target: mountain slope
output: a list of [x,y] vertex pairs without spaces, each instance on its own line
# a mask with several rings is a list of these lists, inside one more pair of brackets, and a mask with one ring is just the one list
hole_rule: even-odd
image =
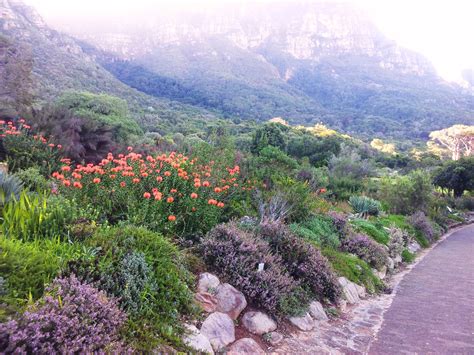
[[265,120],[279,115],[293,123],[311,124],[321,121],[349,132],[364,136],[374,135],[395,138],[426,138],[429,131],[458,123],[473,123],[474,101],[472,94],[446,82],[437,76],[432,66],[423,56],[401,48],[394,42],[384,37],[363,12],[344,4],[324,3],[282,3],[241,6],[186,15],[161,17],[151,13],[149,19],[139,26],[127,24],[97,33],[80,32],[80,36],[110,55],[98,55],[104,67],[125,83],[149,94],[220,111],[227,117],[254,118]]
[[[196,108],[166,99],[153,98],[129,87],[117,79],[100,65],[93,57],[85,53],[75,39],[50,29],[33,9],[16,0],[0,0],[0,72],[1,81],[6,84],[0,92],[0,101],[3,106],[9,105],[19,108],[17,103],[19,99],[25,100],[34,99],[39,103],[56,99],[63,92],[69,90],[82,90],[94,92],[103,92],[126,99],[135,115],[145,125],[152,129],[157,128],[167,128],[178,125],[184,125],[186,120],[193,119],[214,119],[215,115],[202,109]],[[6,91],[5,86],[15,88],[17,92],[10,89]]]

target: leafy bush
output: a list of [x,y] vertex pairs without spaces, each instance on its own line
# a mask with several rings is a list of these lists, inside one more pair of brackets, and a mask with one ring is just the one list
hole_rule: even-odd
[[[277,255],[272,255],[269,245],[264,241],[259,239],[247,232],[240,230],[234,221],[227,224],[218,225],[207,235],[202,244],[202,251],[204,259],[209,266],[215,270],[218,274],[244,293],[247,298],[254,304],[271,313],[280,315],[288,312],[293,313],[294,310],[288,308],[287,304],[297,290],[299,285],[291,276],[286,273],[281,258]],[[259,272],[257,268],[259,263],[264,263],[264,270]],[[301,307],[306,305],[299,302]]]
[[0,171],[0,205],[2,206],[12,200],[18,200],[21,192],[23,188],[23,184],[21,180],[20,180],[14,175],[10,175]]
[[18,201],[11,201],[3,207],[2,214],[3,222],[0,228],[2,232],[6,236],[29,240],[40,238],[67,236],[68,225],[74,221],[86,215],[94,219],[95,213],[91,208],[83,209],[78,207],[74,200],[66,199],[60,196],[49,196],[45,193],[36,194],[23,191]]
[[45,191],[50,189],[49,183],[46,179],[41,173],[39,169],[35,167],[31,167],[24,170],[18,170],[15,174],[23,183],[25,187],[32,191]]
[[387,262],[387,253],[382,246],[365,235],[357,234],[358,235],[353,235],[345,239],[342,243],[341,248],[342,250],[353,254],[357,256],[366,262],[373,267],[377,269],[381,269]]
[[407,263],[410,263],[414,261],[416,256],[415,254],[410,252],[408,249],[404,249],[401,255],[402,256],[402,260]]
[[0,235],[0,276],[4,281],[4,294],[0,296],[0,304],[4,304],[0,308],[0,319],[12,312],[20,309],[27,303],[29,299],[36,300],[43,295],[45,285],[49,283],[53,278],[57,276],[61,269],[68,261],[81,255],[86,251],[76,245],[63,243],[56,239],[27,242],[16,239],[11,239]]
[[238,179],[240,168],[236,166],[229,168],[217,166],[212,162],[203,162],[175,153],[143,157],[132,152],[125,156],[121,155],[116,159],[111,153],[99,164],[78,165],[75,169],[65,164],[60,171],[52,174],[61,184],[61,189],[65,196],[75,198],[80,204],[93,206],[110,221],[127,220],[137,225],[141,225],[155,231],[175,233],[186,236],[203,233],[211,229],[226,212],[226,207],[230,201],[251,189],[248,184],[241,183]]
[[413,226],[415,230],[419,233],[431,243],[435,241],[439,236],[428,217],[422,212],[416,212],[408,218],[408,222]]
[[355,214],[360,217],[366,218],[369,216],[378,216],[380,213],[382,208],[380,202],[365,196],[350,196],[349,203],[353,209]]
[[348,230],[348,223],[347,216],[344,214],[339,212],[333,211],[328,211],[328,216],[332,219],[333,225],[337,232],[339,233],[340,237],[344,237],[349,231]]
[[292,232],[308,241],[315,243],[320,246],[327,247],[338,248],[340,245],[339,237],[336,231],[331,218],[324,216],[320,215],[313,217],[307,221],[299,224],[293,224],[289,226]]
[[384,229],[383,225],[377,223],[375,224],[370,221],[360,219],[356,219],[351,222],[357,231],[361,232],[369,236],[376,241],[381,244],[387,244],[389,240],[389,233]]
[[465,195],[460,197],[455,200],[455,207],[460,210],[474,211],[474,196]]
[[119,331],[126,319],[125,314],[118,309],[114,300],[108,299],[105,294],[86,284],[80,283],[74,276],[64,279],[56,279],[46,291],[46,295],[42,301],[38,302],[21,316],[18,320],[12,320],[6,323],[0,324],[0,350],[9,353],[70,353],[108,351],[120,349]]
[[145,229],[132,226],[121,226],[113,228],[100,229],[91,237],[85,240],[86,245],[95,249],[97,254],[92,258],[88,257],[69,264],[69,273],[77,273],[80,279],[94,282],[100,289],[120,298],[119,305],[130,314],[127,330],[128,336],[138,349],[150,349],[164,339],[174,343],[179,342],[178,335],[181,330],[178,319],[181,314],[188,314],[193,311],[192,294],[189,287],[193,282],[191,275],[183,266],[184,260],[178,249],[162,236],[158,234]]
[[321,300],[328,299],[332,302],[336,302],[341,292],[336,276],[326,258],[314,246],[292,234],[286,226],[278,223],[265,223],[260,226],[259,233],[269,244],[274,253],[278,253],[281,257],[288,271],[293,278],[300,282],[303,288],[317,298]]
[[360,285],[364,285],[366,289],[369,293],[375,293],[383,290],[384,286],[383,282],[373,273],[371,267],[364,261],[353,255],[347,253],[343,253],[332,249],[323,249],[323,255],[327,258],[338,275],[346,277],[347,279]]

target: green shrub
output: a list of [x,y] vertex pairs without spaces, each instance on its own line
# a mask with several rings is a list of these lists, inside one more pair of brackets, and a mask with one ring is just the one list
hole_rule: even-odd
[[373,273],[369,265],[364,261],[353,255],[326,248],[322,251],[324,256],[327,258],[338,275],[346,277],[347,279],[360,285],[363,285],[369,293],[375,293],[383,290],[384,286],[383,282]]
[[409,250],[405,249],[404,249],[401,255],[402,256],[402,260],[407,263],[410,263],[414,261],[416,256],[415,254],[410,252]]
[[312,218],[305,222],[298,224],[293,224],[289,226],[292,232],[306,240],[315,243],[320,246],[327,247],[338,248],[340,245],[338,234],[330,217],[323,216],[319,215]]
[[354,213],[359,217],[366,218],[369,216],[378,216],[380,213],[382,208],[380,202],[371,198],[364,196],[350,196],[349,203],[353,209]]
[[61,243],[59,239],[39,240],[31,242],[0,236],[0,276],[4,281],[4,295],[0,295],[0,303],[5,305],[0,307],[0,320],[6,315],[25,306],[30,299],[35,300],[41,297],[45,287],[60,271],[67,261],[78,257],[87,251],[75,244]]
[[384,229],[383,225],[378,223],[374,224],[370,221],[360,219],[356,219],[351,222],[357,231],[361,232],[369,236],[376,241],[381,244],[385,244],[386,245],[389,241],[389,233]]
[[159,343],[165,341],[180,345],[179,335],[183,331],[178,320],[180,315],[193,313],[192,293],[188,287],[194,282],[191,274],[185,269],[183,257],[175,246],[159,234],[137,227],[124,225],[112,228],[99,229],[92,237],[86,239],[85,244],[97,250],[95,258],[85,258],[70,265],[69,272],[76,272],[81,279],[94,278],[99,288],[121,298],[120,306],[130,314],[126,332],[131,342],[140,350],[150,350]]
[[18,201],[11,201],[3,207],[2,214],[3,222],[1,226],[1,230],[5,236],[9,236],[26,240],[32,240],[38,238],[58,237],[56,236],[67,237],[67,226],[74,221],[86,215],[90,216],[94,219],[94,212],[89,208],[85,209],[79,208],[73,200],[66,199],[60,196],[48,196],[45,192],[38,194],[24,192],[22,192]]
[[42,175],[40,169],[36,167],[31,167],[26,169],[17,171],[15,174],[23,183],[25,188],[29,189],[31,191],[44,191],[50,189],[47,179]]

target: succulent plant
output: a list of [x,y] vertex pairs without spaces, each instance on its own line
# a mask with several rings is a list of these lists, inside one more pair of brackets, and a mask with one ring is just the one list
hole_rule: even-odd
[[4,172],[0,172],[0,204],[3,205],[9,202],[12,198],[19,199],[20,194],[23,188],[23,184],[20,179],[13,175],[10,175]]
[[349,201],[349,203],[353,209],[354,213],[359,217],[363,218],[367,218],[369,216],[378,216],[380,213],[382,208],[380,202],[365,196],[352,196]]

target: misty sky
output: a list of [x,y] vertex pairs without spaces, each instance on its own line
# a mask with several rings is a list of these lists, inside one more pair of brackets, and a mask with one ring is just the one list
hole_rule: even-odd
[[[461,69],[474,68],[474,0],[348,0],[366,10],[380,29],[390,38],[395,39],[399,44],[422,53],[432,61],[440,75],[449,80],[459,80]],[[89,0],[23,0],[27,3],[35,7],[50,25],[61,28],[68,23],[86,23],[90,19],[106,21],[142,11],[158,11],[171,8],[202,8],[213,4],[234,3],[244,2],[237,0]],[[259,0],[254,2],[274,2],[280,0]]]

